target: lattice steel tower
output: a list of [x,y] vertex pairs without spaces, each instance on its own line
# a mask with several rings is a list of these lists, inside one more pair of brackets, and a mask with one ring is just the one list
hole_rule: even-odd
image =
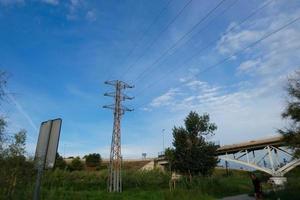
[[134,97],[130,97],[122,93],[122,89],[123,90],[127,88],[132,88],[134,87],[122,81],[117,80],[113,81],[106,81],[105,84],[111,85],[115,87],[115,92],[105,93],[104,96],[109,96],[114,98],[115,103],[111,105],[106,105],[102,107],[105,108],[114,109],[114,120],[112,138],[111,144],[110,159],[109,169],[108,186],[108,192],[122,192],[122,188],[121,165],[122,161],[121,148],[121,131],[120,127],[121,119],[122,115],[127,111],[134,111],[125,107],[120,103],[127,99],[131,100]]

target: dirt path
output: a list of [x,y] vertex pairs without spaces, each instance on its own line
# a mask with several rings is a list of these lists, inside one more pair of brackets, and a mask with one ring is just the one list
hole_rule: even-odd
[[232,196],[223,198],[220,200],[255,200],[255,198],[253,197],[248,196],[247,194],[243,194],[243,195]]

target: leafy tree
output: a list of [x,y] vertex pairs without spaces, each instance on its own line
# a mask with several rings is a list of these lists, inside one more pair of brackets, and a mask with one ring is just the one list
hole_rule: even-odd
[[66,169],[67,165],[65,160],[64,160],[62,156],[59,155],[59,153],[56,154],[55,168],[62,169],[62,170]]
[[0,118],[0,157],[1,159],[4,155],[3,156],[4,152],[4,145],[6,141],[7,138],[5,136],[5,130],[7,125],[6,121],[2,118]]
[[[5,71],[1,71],[0,69],[0,105],[4,100],[7,94],[5,89],[7,84],[7,73]],[[7,139],[5,136],[5,129],[7,125],[5,120],[1,117],[0,120],[0,159],[3,155],[4,151],[4,145]]]
[[22,129],[22,130],[18,132],[18,133],[14,135],[14,142],[9,145],[9,153],[11,157],[15,157],[24,156],[25,152],[26,133],[26,130]]
[[89,154],[84,157],[85,158],[85,162],[87,167],[96,167],[101,165],[101,161],[102,161],[100,154],[96,153],[92,153],[94,154]]
[[185,127],[173,127],[173,144],[174,148],[166,150],[165,154],[171,165],[172,169],[181,173],[189,175],[191,179],[193,175],[210,175],[212,172],[218,161],[215,154],[217,147],[216,145],[210,142],[205,141],[204,136],[209,135],[214,135],[214,131],[218,128],[215,124],[210,122],[209,114],[204,114],[201,116],[195,112],[190,112],[185,121]]
[[287,106],[282,114],[283,119],[287,119],[291,121],[291,122],[290,126],[278,131],[283,135],[286,142],[294,151],[294,156],[299,158],[300,156],[300,71],[296,71],[294,76],[290,77],[287,84],[286,90],[288,94]]
[[72,170],[78,171],[82,170],[84,166],[83,165],[83,164],[80,159],[80,157],[78,157],[74,158],[71,162],[70,167],[71,170],[74,171]]
[[168,161],[169,165],[169,169],[170,171],[174,169],[173,167],[173,163],[175,159],[174,153],[174,149],[170,148],[166,148],[165,151],[164,155],[165,157]]
[[[21,130],[12,137],[6,141],[5,148],[3,148],[3,153],[0,159],[0,188],[2,188],[4,199],[11,199],[18,187],[23,187],[30,183],[32,179],[34,172],[33,163],[26,161],[25,154],[26,130]],[[5,128],[0,125],[0,129],[3,128],[3,132],[5,132]],[[5,124],[7,123],[2,123]]]

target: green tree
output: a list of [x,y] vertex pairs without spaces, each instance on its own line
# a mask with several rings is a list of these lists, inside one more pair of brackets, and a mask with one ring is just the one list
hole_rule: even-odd
[[0,186],[3,190],[3,194],[0,194],[6,199],[11,199],[15,192],[18,187],[24,187],[32,181],[34,171],[32,162],[28,162],[25,157],[26,132],[25,130],[21,130],[8,140],[3,151],[3,155],[0,160],[0,178],[1,176]]
[[174,149],[169,147],[170,148],[166,148],[164,154],[165,157],[168,161],[169,165],[169,169],[171,172],[174,168],[173,169],[173,165],[175,158],[174,153]]
[[17,157],[24,156],[25,152],[26,136],[26,130],[23,129],[18,132],[18,133],[14,135],[14,139],[12,143],[9,146],[9,155],[12,157]]
[[83,167],[84,167],[82,162],[81,161],[80,157],[77,157],[75,158],[71,161],[70,168],[73,172],[73,170],[75,171],[79,171],[83,169]]
[[278,131],[283,135],[286,142],[294,151],[294,156],[299,158],[300,156],[300,71],[296,71],[294,76],[290,77],[287,84],[286,90],[288,94],[287,106],[282,114],[283,119],[286,119],[291,121],[291,125],[290,126],[280,130]]
[[0,157],[1,159],[4,155],[4,145],[7,139],[5,136],[6,136],[5,133],[6,128],[7,124],[5,120],[2,118],[0,118]]
[[56,156],[55,167],[56,169],[60,169],[65,170],[67,166],[66,162],[62,156],[59,156],[61,155],[57,152]]
[[[7,140],[7,138],[5,134],[5,129],[7,125],[6,122],[3,117],[0,117],[0,158],[3,157],[4,149],[4,145]],[[6,92],[7,78],[7,73],[4,71],[0,70],[0,107],[7,94]]]
[[101,155],[97,153],[92,153],[94,154],[89,154],[84,157],[85,158],[85,162],[87,167],[97,167],[101,165],[101,160],[102,162]]
[[208,114],[204,114],[200,116],[197,112],[190,112],[185,121],[185,127],[173,127],[173,149],[169,149],[165,152],[166,156],[170,163],[172,169],[181,173],[186,174],[190,176],[190,179],[194,175],[210,175],[212,172],[218,161],[217,157],[215,155],[217,147],[216,145],[210,142],[205,141],[204,136],[209,135],[214,135],[214,131],[218,128],[215,124],[210,122],[210,118]]

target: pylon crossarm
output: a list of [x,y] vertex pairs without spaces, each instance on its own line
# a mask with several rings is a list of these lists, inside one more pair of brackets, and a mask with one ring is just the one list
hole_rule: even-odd
[[110,81],[106,81],[104,82],[105,84],[115,86],[116,85],[118,81],[117,80],[114,80]]
[[127,100],[131,100],[135,98],[133,97],[131,97],[125,94],[122,94],[121,98],[123,101],[127,99]]
[[104,105],[103,108],[114,109],[115,105],[113,104],[111,105]]
[[121,84],[123,89],[130,88],[134,88],[134,85],[130,85],[127,83],[123,81],[119,81]]
[[103,96],[116,97],[116,93],[114,92],[107,92],[103,94],[105,95]]

